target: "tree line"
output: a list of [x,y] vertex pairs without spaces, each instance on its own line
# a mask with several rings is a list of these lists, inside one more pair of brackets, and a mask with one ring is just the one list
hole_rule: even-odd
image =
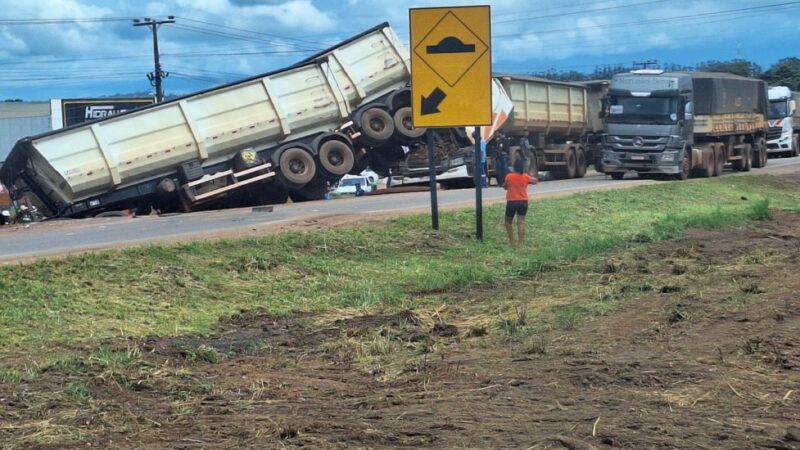
[[[800,58],[794,57],[788,57],[780,60],[765,70],[756,63],[743,59],[735,59],[727,61],[712,60],[700,63],[695,66],[688,66],[673,64],[662,64],[659,68],[668,71],[692,71],[727,72],[742,76],[762,79],[772,86],[786,86],[793,90],[800,91]],[[592,73],[584,73],[576,71],[562,71],[552,70],[530,73],[533,76],[561,81],[585,81],[611,78],[615,74],[630,71],[634,66],[617,65],[599,66]]]

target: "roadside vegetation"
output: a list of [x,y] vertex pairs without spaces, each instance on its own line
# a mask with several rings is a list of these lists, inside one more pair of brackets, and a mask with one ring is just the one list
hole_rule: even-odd
[[[440,233],[431,232],[426,215],[371,223],[357,227],[243,239],[101,252],[0,268],[0,289],[13,293],[0,302],[0,418],[1,448],[84,448],[260,447],[361,448],[415,447],[554,448],[666,447],[731,449],[784,445],[800,412],[796,391],[799,362],[795,272],[799,214],[778,210],[800,210],[800,177],[747,176],[647,186],[533,202],[528,244],[514,249],[505,242],[501,204],[486,209],[486,243],[474,242],[472,211],[443,213]],[[492,426],[459,426],[480,421]]]
[[[430,231],[428,216],[407,217],[358,227],[250,238],[97,252],[64,258],[0,267],[0,291],[7,293],[0,305],[0,352],[10,355],[25,355],[39,365],[49,360],[79,371],[84,363],[64,360],[64,348],[87,344],[97,349],[87,363],[112,367],[137,359],[136,351],[118,353],[98,346],[105,339],[125,337],[202,335],[210,333],[220,317],[255,309],[273,314],[340,309],[398,310],[459,301],[447,293],[470,287],[490,287],[533,278],[536,274],[613,249],[640,246],[678,236],[687,227],[717,228],[740,225],[750,219],[767,219],[771,208],[800,210],[800,191],[794,181],[763,175],[675,183],[663,183],[624,190],[597,192],[533,202],[528,223],[528,242],[522,248],[510,248],[505,241],[500,204],[485,209],[486,237],[484,244],[473,240],[474,213],[470,210],[442,213],[440,233]],[[597,305],[569,305],[552,313],[550,324],[568,329],[584,317],[614,306],[616,295],[599,292]],[[523,309],[505,312],[498,327],[511,336],[519,333],[533,322]],[[16,365],[1,374],[5,381],[35,376],[35,371]],[[375,341],[359,353],[368,356],[388,352],[383,343]],[[195,360],[214,361],[219,356],[203,348],[191,350]],[[71,387],[69,395],[79,398],[83,395],[79,385]],[[630,288],[645,290],[653,288],[642,284]]]

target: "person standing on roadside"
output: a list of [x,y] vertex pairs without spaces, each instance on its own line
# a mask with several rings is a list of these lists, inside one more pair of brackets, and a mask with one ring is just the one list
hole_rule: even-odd
[[[524,243],[525,235],[525,220],[528,209],[528,200],[527,185],[539,183],[537,179],[525,173],[525,163],[519,158],[514,164],[514,172],[507,175],[505,179],[506,198],[505,225],[510,245],[520,245]],[[513,221],[515,215],[517,218],[517,228],[518,238],[516,242],[514,238]]]
[[497,134],[497,157],[495,163],[495,168],[497,176],[497,186],[504,186],[507,173],[508,175],[509,159],[509,142],[507,138],[503,133],[498,131]]

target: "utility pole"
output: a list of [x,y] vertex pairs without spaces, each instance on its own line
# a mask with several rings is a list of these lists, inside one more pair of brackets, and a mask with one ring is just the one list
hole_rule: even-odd
[[175,23],[174,16],[168,16],[167,20],[154,20],[150,18],[138,19],[133,20],[135,26],[145,26],[150,27],[153,37],[154,63],[154,72],[148,73],[147,77],[156,90],[156,102],[162,102],[164,98],[162,83],[162,79],[168,77],[168,72],[164,72],[161,68],[158,43],[158,29],[162,24]]

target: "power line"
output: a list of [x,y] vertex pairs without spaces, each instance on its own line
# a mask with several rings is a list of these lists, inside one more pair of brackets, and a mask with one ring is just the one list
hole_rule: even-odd
[[493,21],[492,24],[499,24],[526,21],[530,21],[551,18],[563,17],[582,14],[620,9],[626,9],[638,6],[660,3],[671,2],[675,0],[652,0],[643,2],[627,4],[591,9],[586,9],[579,11],[538,16],[526,17],[520,17],[513,19],[497,21]]
[[800,5],[800,1],[793,1],[784,3],[759,6],[694,14],[654,19],[636,21],[616,23],[609,25],[600,25],[543,30],[539,31],[529,31],[521,33],[498,35],[492,37],[497,38],[518,37],[521,35],[538,35],[554,33],[582,31],[591,29],[618,28],[629,25],[636,26],[659,23],[666,23],[678,20],[694,20],[706,17],[713,17],[725,15],[748,13],[755,13],[773,10],[786,9]]
[[105,18],[71,18],[49,19],[0,19],[0,25],[11,26],[34,25],[72,24],[83,23],[93,23],[112,22],[129,21],[134,19],[134,17],[109,17]]
[[198,23],[231,30],[244,32],[259,35],[276,38],[283,40],[295,41],[297,42],[314,45],[323,45],[319,42],[310,41],[302,39],[289,37],[273,34],[255,31],[242,28],[238,28],[220,24],[194,19],[182,17],[177,17],[183,20]]

